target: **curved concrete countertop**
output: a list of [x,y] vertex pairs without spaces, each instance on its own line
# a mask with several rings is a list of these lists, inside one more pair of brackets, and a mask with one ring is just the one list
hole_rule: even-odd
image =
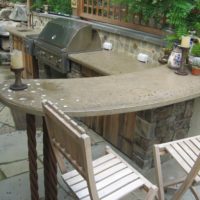
[[40,79],[34,80],[30,79],[23,81],[29,85],[27,90],[15,92],[10,90],[9,86],[14,80],[10,80],[0,83],[0,101],[11,108],[19,109],[28,113],[39,115],[42,115],[41,99],[47,99],[52,101],[65,112],[72,116],[93,116],[106,115],[131,112],[145,110],[172,104],[195,98],[200,96],[200,77],[191,75],[185,76],[179,76],[165,66],[163,66],[143,71],[126,74],[89,78],[69,79]]

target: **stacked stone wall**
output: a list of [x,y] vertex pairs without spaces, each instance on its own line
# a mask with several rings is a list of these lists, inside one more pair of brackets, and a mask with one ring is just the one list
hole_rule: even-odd
[[192,115],[194,100],[183,102],[163,107],[144,111],[138,112],[136,114],[136,123],[134,136],[133,149],[133,160],[135,160],[140,167],[144,168],[149,168],[153,166],[153,157],[152,155],[153,145],[157,143],[162,143],[187,137],[190,126],[190,122]]

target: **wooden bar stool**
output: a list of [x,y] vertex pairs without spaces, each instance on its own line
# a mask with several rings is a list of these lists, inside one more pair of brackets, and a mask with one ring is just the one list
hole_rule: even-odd
[[[44,113],[50,139],[55,154],[61,171],[63,180],[69,187],[79,200],[96,200],[100,199],[107,200],[114,200],[119,199],[131,192],[139,188],[143,188],[146,192],[146,199],[148,200],[156,198],[158,188],[151,183],[137,171],[107,146],[105,155],[92,162],[90,137],[86,134],[85,130],[81,127],[73,120],[55,107],[50,101],[43,101],[43,107]],[[64,158],[70,162],[75,169],[68,172],[66,167]]]
[[[183,139],[171,142],[155,145],[154,146],[154,154],[155,166],[157,174],[157,180],[159,188],[159,199],[164,200],[164,188],[170,186],[181,183],[181,185],[172,198],[172,199],[177,200],[181,199],[181,198],[188,189],[192,189],[191,190],[193,194],[196,199],[200,200],[200,191],[196,191],[195,187],[194,189],[195,184],[200,183],[200,135],[192,137]],[[183,177],[179,179],[176,179],[167,184],[166,185],[163,181],[163,174],[161,164],[161,156],[165,155],[165,154],[169,153],[178,163],[186,173],[186,177]]]

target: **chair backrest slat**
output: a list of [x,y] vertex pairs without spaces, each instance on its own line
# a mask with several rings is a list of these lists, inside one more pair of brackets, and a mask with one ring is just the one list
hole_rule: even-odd
[[51,142],[52,146],[62,154],[66,159],[70,161],[70,162],[88,182],[88,173],[92,173],[92,171],[89,172],[88,167],[91,171],[92,163],[92,159],[90,154],[89,156],[86,150],[87,149],[91,152],[90,140],[89,136],[86,135],[85,131],[67,116],[62,112],[57,109],[51,102],[46,101],[44,102],[43,103],[43,108],[45,116],[45,120],[47,124],[48,132]]

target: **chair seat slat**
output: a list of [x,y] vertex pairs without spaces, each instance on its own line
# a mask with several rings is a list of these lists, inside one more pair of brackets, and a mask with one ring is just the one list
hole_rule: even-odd
[[[117,174],[117,175],[121,172],[128,171],[126,170],[132,171],[128,169],[125,167],[127,166],[122,163],[121,163],[116,166],[114,166],[105,171],[102,172],[95,176],[95,181],[96,183],[100,182],[101,183],[105,180],[107,180],[107,178],[112,176],[113,174]],[[82,189],[86,187],[87,187],[87,185],[86,181],[82,181],[76,184],[71,187],[73,191],[77,192],[77,191]]]
[[180,154],[177,153],[174,148],[171,147],[173,146],[167,146],[166,149],[177,161],[180,165],[181,166],[182,166],[184,170],[188,173],[191,169],[191,168],[180,155]]
[[145,184],[143,183],[145,182],[140,179],[136,178],[134,174],[129,176],[128,176],[121,179],[117,181],[112,184],[111,183],[108,187],[104,188],[103,189],[98,191],[99,197],[100,198],[102,199],[103,197],[108,195],[118,190],[124,186],[128,184],[136,182],[137,180],[141,180],[142,184]]
[[84,179],[81,175],[77,174],[75,177],[68,179],[66,179],[66,181],[69,185],[70,186],[74,185],[84,180]]
[[110,154],[106,154],[106,155],[99,158],[94,161],[93,162],[93,167],[97,167],[97,166],[102,164],[103,163],[108,161],[109,160],[113,159],[115,156],[116,155]]
[[200,152],[200,150],[189,140],[187,141],[183,142],[186,144],[187,144],[188,147],[194,152],[197,157]]
[[[97,166],[103,163],[108,161],[109,160],[115,157],[115,155],[111,154],[106,154],[106,155],[99,158],[94,161],[93,162],[93,167]],[[73,175],[71,170],[71,173],[67,173],[63,175],[63,179],[65,180],[73,177],[74,175],[74,177],[79,174],[77,170],[73,170]]]
[[78,171],[76,170],[72,170],[74,171],[71,171],[62,175],[62,178],[65,180],[72,178],[78,175]]
[[126,195],[132,191],[142,186],[143,185],[143,181],[140,179],[139,179],[134,182],[130,182],[132,183],[128,184],[124,187],[119,189],[115,192],[108,196],[104,198],[101,199],[104,200],[114,200],[119,199],[125,195]]
[[[134,175],[132,176],[128,176],[121,178],[123,179],[118,180],[111,184],[106,187],[103,188],[99,190],[98,191],[99,198],[102,199],[102,198],[111,194],[121,188],[125,185],[126,185],[135,181],[138,180]],[[80,198],[81,198],[85,197],[88,191],[88,189],[84,189],[84,190],[77,192],[77,196]],[[143,180],[142,183],[143,184],[144,184]],[[89,196],[89,193],[88,194]]]
[[191,167],[193,166],[194,162],[193,158],[192,160],[191,158],[186,152],[185,150],[180,147],[179,143],[175,144],[173,144],[172,147],[176,150],[180,157],[182,157],[182,158],[185,162],[186,163]]
[[183,149],[184,149],[184,153],[185,151],[186,153],[195,163],[196,158],[197,160],[197,155],[183,142],[178,143],[179,146]]
[[198,140],[194,139],[192,140],[191,140],[196,146],[200,151],[200,142]]
[[111,176],[110,176],[103,180],[98,183],[97,184],[97,189],[99,190],[104,187],[108,187],[107,186],[112,184],[117,181],[122,179],[122,178],[131,175],[129,176],[135,177],[136,180],[139,177],[136,174],[132,173],[132,171],[131,170],[127,168],[128,169],[125,169]]
[[111,160],[110,160],[107,162],[94,168],[94,173],[95,175],[109,168],[114,165],[118,165],[116,164],[120,163],[120,160],[116,158]]
[[116,165],[111,167],[108,169],[96,175],[95,176],[95,181],[98,182],[113,174],[114,174],[128,167],[123,163],[120,163]]

